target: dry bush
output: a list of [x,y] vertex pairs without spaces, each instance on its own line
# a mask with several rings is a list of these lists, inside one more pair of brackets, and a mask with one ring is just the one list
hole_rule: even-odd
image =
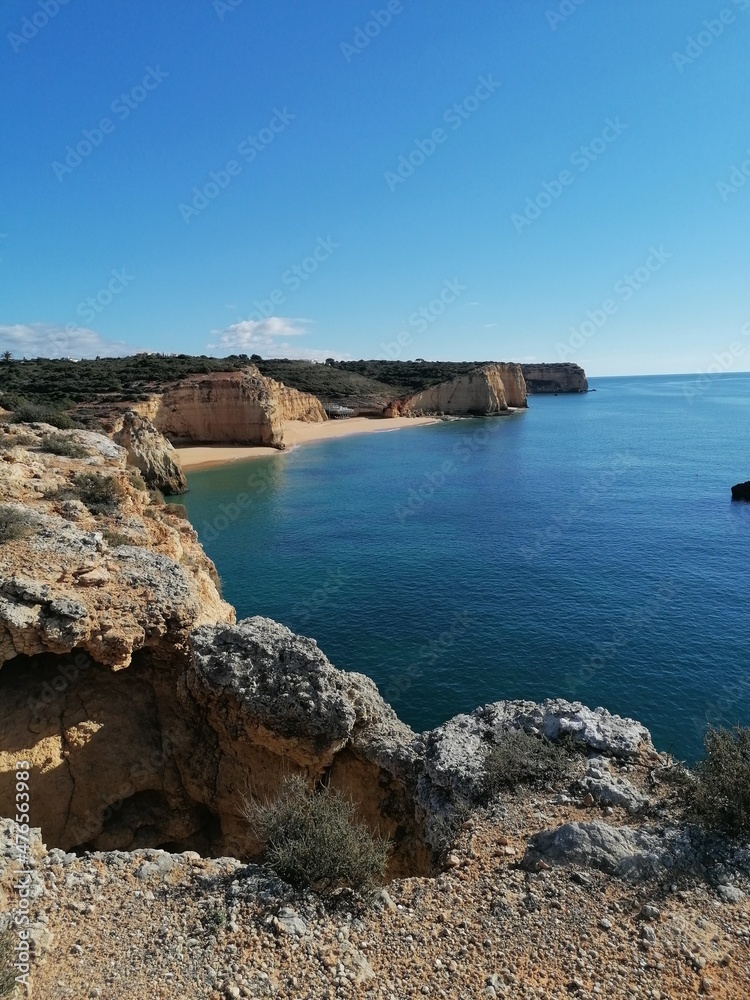
[[491,749],[486,758],[484,779],[486,792],[491,797],[506,789],[513,789],[521,785],[554,785],[564,783],[570,779],[572,770],[572,759],[568,745],[561,743],[554,743],[544,737],[538,737],[521,730],[504,733],[499,743]]
[[268,801],[247,803],[245,815],[256,836],[265,843],[265,861],[284,879],[298,889],[312,888],[322,895],[329,895],[344,886],[359,892],[367,892],[384,879],[388,850],[387,841],[374,835],[362,824],[355,819],[355,805],[338,792],[325,788],[313,793],[300,776],[286,777],[278,794]]

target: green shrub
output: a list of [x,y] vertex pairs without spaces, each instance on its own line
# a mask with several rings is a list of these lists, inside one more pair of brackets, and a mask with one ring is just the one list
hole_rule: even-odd
[[59,429],[69,429],[77,427],[77,423],[66,413],[62,409],[38,404],[25,403],[15,410],[10,420],[13,423],[47,423]]
[[0,543],[15,541],[28,536],[31,532],[28,514],[6,505],[0,505]]
[[36,438],[32,435],[25,432],[19,432],[15,434],[0,433],[0,450],[6,451],[16,447],[26,447],[36,445]]
[[502,741],[490,750],[485,761],[485,789],[490,798],[505,789],[513,789],[520,785],[542,785],[563,783],[571,777],[572,761],[567,745],[560,743],[554,743],[543,737],[538,737],[522,731],[509,731],[503,735]]
[[750,727],[729,729],[709,727],[704,738],[705,756],[698,764],[686,786],[686,797],[689,810],[698,822],[707,827],[724,831],[735,836],[750,833]]
[[15,994],[16,988],[15,977],[16,973],[13,964],[14,959],[12,934],[8,929],[0,935],[0,997],[11,997]]
[[51,453],[60,456],[72,458],[84,458],[90,455],[89,450],[79,443],[62,435],[45,435],[42,440],[40,445],[43,451]]
[[131,485],[136,489],[144,492],[148,490],[148,487],[143,478],[139,469],[128,469],[128,479]]
[[265,843],[265,860],[284,879],[297,888],[311,888],[323,895],[330,895],[338,889],[347,886],[359,892],[368,892],[384,878],[388,849],[387,841],[375,836],[354,818],[355,805],[340,793],[326,788],[314,794],[300,776],[286,778],[277,797],[263,803],[251,803],[247,805],[246,816],[256,836]]
[[111,512],[117,508],[119,501],[125,496],[125,489],[119,480],[113,476],[102,475],[97,473],[78,473],[71,478],[75,494],[92,513],[99,514]]
[[115,547],[135,544],[132,538],[126,534],[120,531],[107,529],[102,531],[103,537],[110,547]]

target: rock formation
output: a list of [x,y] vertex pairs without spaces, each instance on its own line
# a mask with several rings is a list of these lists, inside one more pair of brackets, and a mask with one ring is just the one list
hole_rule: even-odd
[[520,365],[506,363],[494,363],[479,367],[468,373],[450,381],[444,382],[397,401],[388,408],[385,415],[425,415],[439,413],[450,415],[490,415],[507,412],[510,407],[526,407],[526,389]]
[[[259,847],[242,815],[245,797],[271,795],[288,772],[301,773],[312,786],[324,780],[357,801],[361,819],[393,840],[392,874],[424,873],[449,840],[464,809],[482,800],[481,773],[486,752],[509,730],[520,727],[554,736],[565,732],[591,750],[632,758],[654,753],[647,732],[636,723],[570,703],[497,702],[418,737],[399,720],[367,676],[335,670],[315,642],[261,617],[233,625],[233,610],[217,594],[215,571],[180,510],[154,501],[135,471],[127,468],[125,451],[103,436],[74,431],[62,434],[87,445],[88,457],[74,459],[41,451],[45,428],[21,426],[12,431],[22,443],[3,452],[0,483],[5,509],[23,514],[23,530],[0,546],[0,774],[12,772],[17,759],[29,760],[36,794],[34,820],[50,846],[107,850],[171,846],[208,853],[251,857]],[[13,815],[12,782],[0,782],[0,815]]]
[[145,482],[159,490],[166,495],[177,495],[187,492],[188,488],[186,479],[181,467],[178,454],[164,435],[159,432],[147,418],[130,409],[124,414],[121,428],[113,436],[115,442],[124,448],[127,454],[129,463],[139,469]]
[[750,501],[750,481],[745,482],[734,485],[731,489],[732,500]]
[[156,428],[172,440],[183,442],[259,445],[283,448],[283,422],[290,420],[310,422],[326,421],[326,415],[321,403],[315,396],[292,389],[263,376],[252,365],[242,371],[190,376],[142,404],[132,407],[151,420]]
[[585,372],[578,364],[568,363],[525,364],[521,365],[529,394],[558,393],[579,393],[588,391],[588,384]]

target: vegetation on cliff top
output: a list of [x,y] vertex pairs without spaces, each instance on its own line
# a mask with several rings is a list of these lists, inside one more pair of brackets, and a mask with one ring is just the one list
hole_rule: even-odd
[[339,792],[324,788],[314,794],[300,776],[290,776],[284,781],[278,794],[270,801],[247,803],[246,816],[257,837],[266,844],[265,860],[282,878],[298,889],[311,888],[323,895],[329,895],[344,886],[360,892],[369,891],[384,878],[388,847],[386,841],[373,836],[368,829],[354,818],[356,810],[354,804]]
[[257,356],[235,355],[224,358],[182,355],[140,354],[130,357],[87,360],[54,359],[12,360],[0,365],[0,406],[14,412],[14,419],[21,421],[43,421],[59,427],[75,426],[69,412],[87,404],[110,404],[138,401],[190,375],[241,370],[249,364],[256,364],[262,374],[301,391],[309,392],[331,401],[355,398],[391,399],[420,391],[432,385],[458,377],[487,362],[419,362],[378,360],[330,361],[324,364],[284,359],[263,360]]

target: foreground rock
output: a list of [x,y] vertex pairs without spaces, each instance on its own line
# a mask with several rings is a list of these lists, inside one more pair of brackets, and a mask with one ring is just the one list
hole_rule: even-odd
[[129,410],[124,414],[121,427],[113,436],[115,442],[124,448],[127,454],[129,463],[140,470],[145,482],[166,495],[179,495],[188,491],[187,481],[181,467],[178,454],[171,444],[153,425],[147,418]]
[[737,484],[731,488],[732,500],[750,501],[750,481]]

